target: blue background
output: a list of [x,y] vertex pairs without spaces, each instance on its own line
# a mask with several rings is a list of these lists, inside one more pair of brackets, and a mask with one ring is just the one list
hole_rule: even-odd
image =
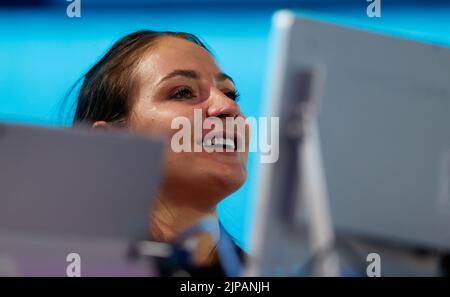
[[[0,121],[56,126],[61,125],[60,108],[64,96],[73,83],[118,39],[128,33],[140,29],[183,31],[197,34],[211,46],[223,70],[233,77],[241,94],[240,106],[246,115],[256,117],[262,114],[265,106],[264,95],[270,33],[271,16],[276,9],[291,7],[302,13],[344,24],[439,44],[450,45],[450,3],[446,1],[396,1],[382,0],[382,17],[370,19],[366,14],[367,1],[363,0],[345,1],[316,1],[236,0],[224,1],[202,0],[155,0],[151,1],[137,0],[81,0],[81,18],[67,18],[65,0],[38,1],[0,1]],[[248,181],[240,190],[222,202],[218,209],[221,221],[242,247],[248,248],[248,236],[251,225],[255,200],[255,189],[258,176],[259,156],[250,153]]]

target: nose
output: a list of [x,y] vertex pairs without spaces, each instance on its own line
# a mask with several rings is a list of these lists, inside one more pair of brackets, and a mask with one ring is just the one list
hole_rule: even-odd
[[209,100],[209,105],[207,109],[207,117],[215,117],[222,118],[231,117],[236,118],[240,114],[240,110],[239,106],[235,101],[224,94],[216,88],[212,88],[211,91]]

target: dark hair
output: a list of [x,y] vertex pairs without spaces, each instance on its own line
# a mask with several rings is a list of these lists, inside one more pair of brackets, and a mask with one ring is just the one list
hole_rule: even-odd
[[79,122],[88,122],[92,123],[100,120],[115,123],[123,122],[129,114],[132,106],[131,98],[135,85],[135,70],[137,65],[145,52],[157,43],[159,39],[165,36],[170,36],[187,40],[196,44],[211,52],[207,46],[196,36],[190,33],[180,32],[142,30],[127,35],[116,42],[108,51],[83,77],[78,80],[70,90],[67,97],[73,92],[81,79],[84,79],[75,103],[76,107],[73,119],[75,125]]

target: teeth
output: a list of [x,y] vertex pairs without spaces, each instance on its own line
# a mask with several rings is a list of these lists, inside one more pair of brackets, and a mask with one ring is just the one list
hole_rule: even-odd
[[214,146],[223,147],[225,146],[234,150],[235,148],[234,140],[229,138],[218,137],[214,137],[211,139],[206,139],[204,142],[204,146],[210,147]]
[[214,139],[214,144],[216,145],[229,146],[233,146],[234,148],[234,141],[228,138],[217,137],[215,138]]

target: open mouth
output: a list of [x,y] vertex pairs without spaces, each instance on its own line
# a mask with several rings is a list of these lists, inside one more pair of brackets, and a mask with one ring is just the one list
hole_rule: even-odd
[[230,151],[228,152],[236,151],[237,145],[236,139],[234,138],[229,138],[221,136],[213,136],[213,137],[205,139],[203,142],[203,147],[204,147],[211,150]]
[[202,138],[197,140],[197,144],[203,147],[206,152],[241,152],[245,151],[244,144],[242,136],[238,133],[228,133],[225,131],[211,132],[204,134]]

